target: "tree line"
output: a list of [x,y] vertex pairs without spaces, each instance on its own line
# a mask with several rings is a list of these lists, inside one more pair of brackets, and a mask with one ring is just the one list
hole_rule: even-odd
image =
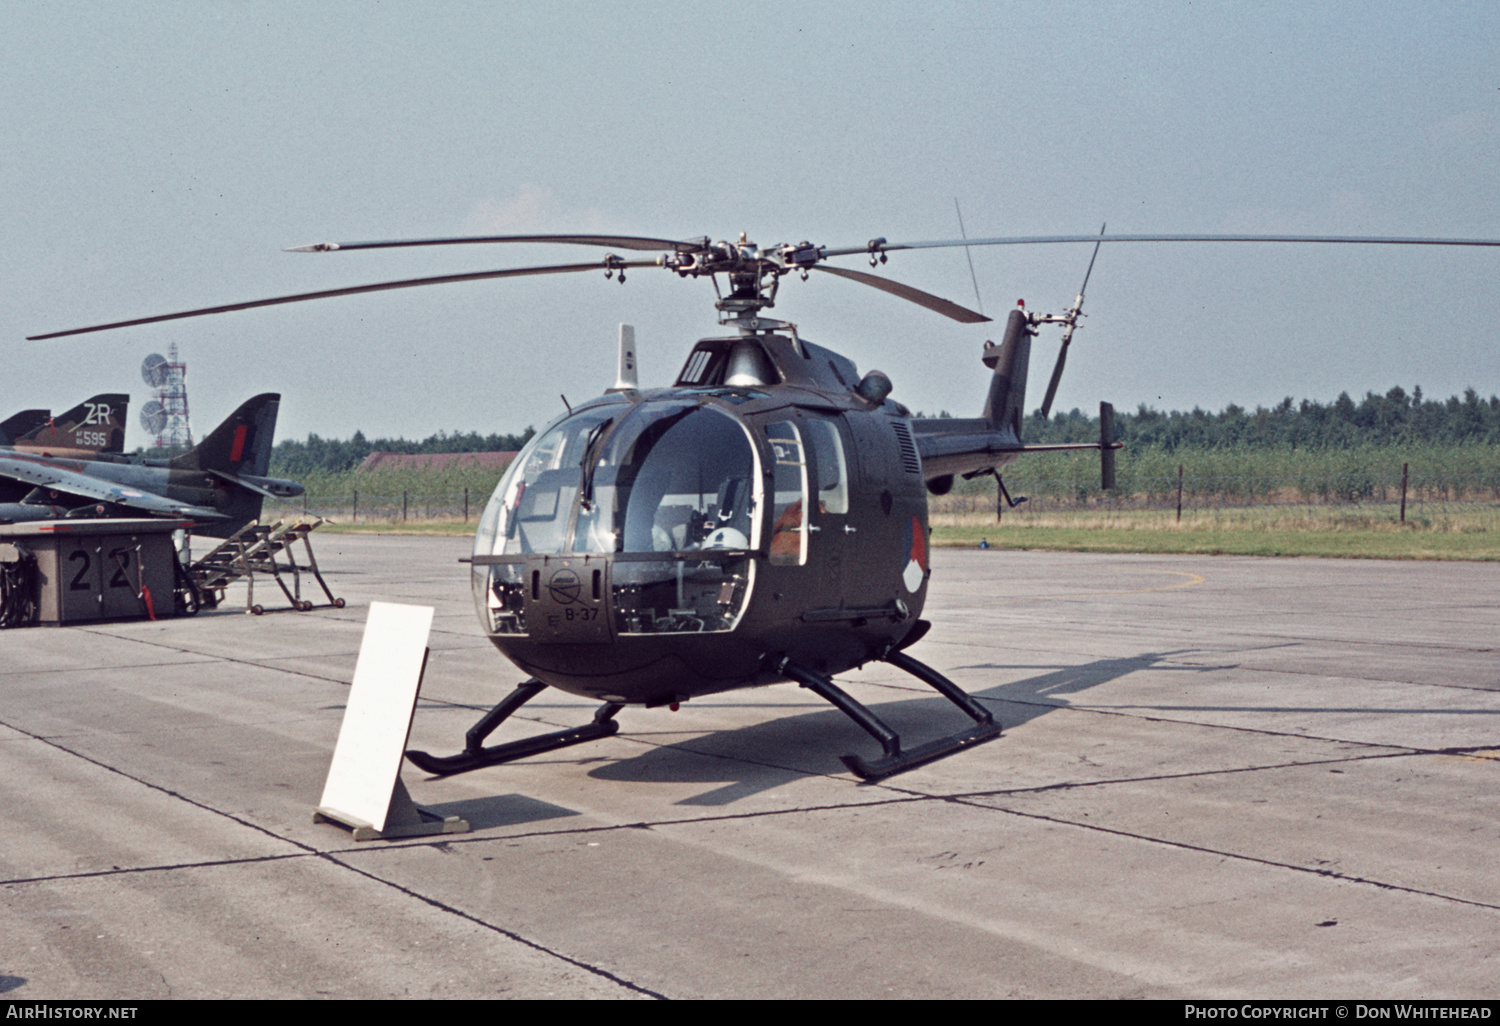
[[[1152,447],[1170,451],[1180,448],[1345,448],[1374,445],[1500,444],[1500,397],[1481,398],[1473,388],[1445,400],[1425,399],[1419,385],[1409,394],[1398,385],[1382,396],[1370,391],[1357,403],[1345,392],[1329,404],[1287,397],[1270,409],[1259,405],[1252,411],[1233,404],[1216,414],[1195,407],[1191,412],[1162,412],[1142,403],[1134,413],[1116,412],[1115,437],[1137,448]],[[1099,433],[1098,417],[1075,409],[1044,419],[1036,411],[1024,420],[1023,437],[1027,442],[1048,443],[1096,441]]]
[[519,434],[481,434],[477,432],[440,432],[420,441],[384,438],[368,439],[359,430],[348,440],[326,439],[311,433],[305,441],[283,440],[274,446],[272,458],[272,476],[296,477],[315,473],[341,473],[355,469],[371,452],[391,452],[407,454],[517,451],[535,434],[532,427]]
[[[1271,409],[1259,405],[1252,411],[1233,403],[1217,414],[1201,410],[1161,412],[1143,403],[1134,413],[1116,411],[1116,437],[1135,447],[1152,447],[1170,451],[1180,448],[1348,448],[1373,445],[1500,444],[1500,397],[1481,398],[1473,388],[1442,401],[1425,398],[1419,385],[1410,394],[1398,385],[1382,395],[1370,392],[1357,403],[1346,392],[1330,403],[1287,397]],[[311,433],[305,441],[284,440],[275,445],[272,463],[274,475],[293,477],[314,473],[342,473],[356,468],[371,452],[441,453],[519,450],[535,433],[530,427],[520,434],[438,433],[420,441],[384,438],[368,439],[358,430],[350,440],[326,439]],[[1087,442],[1098,439],[1098,417],[1075,408],[1044,419],[1037,410],[1025,419],[1023,439],[1037,443]]]

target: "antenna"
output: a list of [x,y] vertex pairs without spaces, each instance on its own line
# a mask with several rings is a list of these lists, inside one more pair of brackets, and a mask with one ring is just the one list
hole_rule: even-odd
[[[160,436],[167,424],[168,418],[162,403],[156,400],[152,400],[143,405],[139,417],[142,426],[151,436]],[[156,444],[160,447],[159,439]]]
[[639,389],[635,339],[635,330],[633,326],[621,323],[619,327],[619,345],[617,379],[614,385],[609,391],[625,391]]
[[141,367],[142,378],[153,390],[153,400],[143,405],[140,414],[140,424],[153,438],[153,445],[159,448],[176,447],[191,448],[194,444],[191,430],[185,381],[185,364],[180,360],[175,342],[169,349],[169,355],[165,357],[158,353],[148,354]]

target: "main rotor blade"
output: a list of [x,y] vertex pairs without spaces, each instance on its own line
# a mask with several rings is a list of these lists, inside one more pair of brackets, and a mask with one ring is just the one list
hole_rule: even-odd
[[[966,257],[971,274],[971,278],[976,294],[976,304],[982,314],[982,301],[970,249],[966,244],[965,249]],[[954,202],[962,239],[967,242],[966,231],[962,219],[958,198],[954,197]]]
[[459,237],[406,240],[351,242],[337,243],[327,242],[288,247],[285,252],[311,252],[452,245],[501,243],[540,243],[582,245],[633,250],[667,250],[681,252],[695,252],[705,247],[709,241],[706,237],[690,240],[675,240],[641,237],[604,235],[500,235],[494,236]]
[[991,321],[988,317],[942,298],[907,285],[866,273],[842,268],[817,265],[810,269],[836,275],[868,285],[912,302],[962,323],[978,323]]
[[477,272],[393,281],[283,296],[102,324],[26,337],[30,341],[42,340],[140,325],[282,304],[412,287],[534,275],[658,266],[654,260],[621,261],[617,260],[592,263],[544,266]]
[[826,248],[824,256],[867,255],[872,250],[890,252],[902,250],[972,246],[1099,242],[1259,242],[1494,247],[1500,247],[1500,239],[1485,239],[1433,237],[1392,237],[1224,234],[1120,234],[1116,235],[1069,235],[1002,237],[983,239],[924,241],[907,243],[873,244],[836,249]]

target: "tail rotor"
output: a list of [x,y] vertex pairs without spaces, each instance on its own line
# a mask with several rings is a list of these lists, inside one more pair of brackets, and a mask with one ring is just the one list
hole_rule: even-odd
[[[1041,408],[1041,413],[1044,418],[1050,415],[1050,411],[1059,385],[1073,334],[1082,315],[1081,311],[1087,284],[1099,250],[1100,242],[1096,242],[1094,250],[1079,292],[1072,307],[1062,315],[1050,315],[1040,318],[1033,318],[1038,323],[1062,323],[1064,327],[1058,357],[1053,369]],[[1102,225],[1100,233],[1101,237],[1105,234],[1106,225]]]

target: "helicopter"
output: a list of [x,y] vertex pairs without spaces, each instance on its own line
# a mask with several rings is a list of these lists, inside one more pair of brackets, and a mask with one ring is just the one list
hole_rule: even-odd
[[[1042,409],[1049,411],[1081,313],[1084,289],[1063,315],[1011,310],[999,346],[986,341],[980,360],[991,370],[988,395],[978,418],[921,419],[892,398],[891,380],[803,337],[794,323],[767,317],[783,277],[821,272],[879,289],[965,324],[989,321],[983,314],[894,280],[825,261],[863,255],[875,269],[894,252],[938,247],[1062,243],[1102,243],[1214,241],[1498,246],[1500,240],[1238,235],[1106,235],[1041,236],[893,243],[879,237],[844,249],[805,242],[761,247],[741,234],[737,242],[610,235],[519,235],[311,244],[290,251],[313,252],[475,244],[560,244],[656,253],[632,260],[608,251],[602,260],[407,279],[255,300],[31,336],[42,339],[294,302],[434,284],[602,270],[607,280],[647,266],[713,282],[722,333],[698,340],[670,388],[642,388],[637,380],[633,331],[621,330],[617,382],[601,396],[573,407],[534,436],[500,480],[480,520],[470,561],[475,610],[488,639],[529,677],[471,727],[458,754],[405,753],[414,766],[438,776],[460,773],[613,735],[625,706],[678,708],[692,697],[792,681],[842,711],[881,746],[882,756],[841,755],[845,767],[864,780],[879,779],[992,740],[1002,731],[991,712],[948,678],[907,652],[932,626],[922,616],[930,575],[927,495],[948,492],[957,477],[995,476],[1000,500],[1010,501],[1000,471],[1025,453],[1097,448],[1105,487],[1113,487],[1112,410],[1102,403],[1099,442],[1030,446],[1020,439],[1031,340],[1046,323],[1065,329]],[[914,747],[833,681],[837,673],[880,660],[932,687],[973,722],[969,727]],[[601,702],[589,724],[488,747],[484,742],[508,717],[549,686]]]

